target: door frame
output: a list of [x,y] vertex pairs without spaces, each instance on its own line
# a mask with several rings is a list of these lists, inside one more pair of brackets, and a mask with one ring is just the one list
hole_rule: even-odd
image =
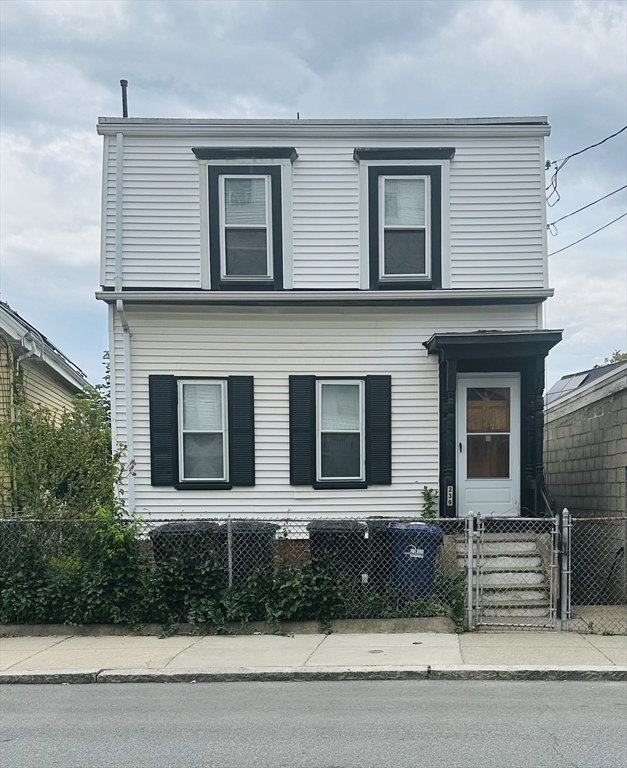
[[513,372],[477,372],[457,374],[456,399],[456,417],[455,432],[457,490],[456,517],[465,517],[466,513],[461,509],[464,496],[463,487],[470,480],[466,477],[467,463],[466,399],[465,394],[468,386],[489,387],[505,386],[511,389],[510,410],[510,481],[512,485],[514,501],[511,508],[506,515],[493,515],[496,516],[519,517],[521,513],[522,492],[521,483],[522,441],[522,398],[521,373]]

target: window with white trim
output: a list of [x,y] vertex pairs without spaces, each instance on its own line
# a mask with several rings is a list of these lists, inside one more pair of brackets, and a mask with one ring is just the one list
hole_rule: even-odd
[[273,274],[271,191],[271,177],[267,175],[240,175],[220,175],[219,180],[220,210],[220,247],[221,279],[227,281],[273,280]]
[[317,385],[317,451],[317,478],[318,482],[329,481],[365,481],[365,382],[361,380],[318,380]]
[[379,276],[381,280],[402,280],[429,279],[431,263],[430,202],[430,178],[426,176],[386,176],[380,175],[379,182]]
[[179,466],[179,476],[182,481],[228,481],[228,434],[227,411],[227,380],[184,380],[178,382]]

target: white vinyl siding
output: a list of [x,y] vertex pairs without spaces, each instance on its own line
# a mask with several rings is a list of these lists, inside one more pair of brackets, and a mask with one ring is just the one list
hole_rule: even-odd
[[515,139],[467,140],[458,145],[451,165],[450,184],[451,280],[452,288],[510,287],[515,288],[544,287],[543,228],[544,192],[544,171],[542,167],[542,142],[538,139]]
[[[420,489],[425,485],[437,488],[439,441],[439,385],[437,356],[428,356],[422,343],[435,332],[474,331],[483,329],[528,330],[537,329],[537,313],[534,305],[487,307],[378,308],[376,313],[366,308],[314,308],[212,310],[205,307],[164,307],[126,308],[132,332],[132,350],[136,509],[139,514],[165,518],[188,515],[321,514],[357,515],[368,514],[418,514],[422,508]],[[196,378],[253,375],[255,383],[255,429],[256,485],[224,491],[180,491],[150,485],[148,377],[152,373]],[[380,374],[392,376],[392,485],[353,490],[316,489],[289,485],[289,412],[288,389],[290,373],[342,379]],[[121,326],[116,320],[112,361],[113,388],[117,439],[124,443],[126,435]]]
[[[442,282],[453,288],[541,288],[546,287],[544,212],[544,180],[542,139],[537,137],[499,138],[437,137],[430,139],[302,139],[297,134],[281,137],[281,144],[295,146],[299,155],[292,167],[292,218],[284,222],[284,229],[291,230],[292,246],[285,236],[285,274],[292,274],[295,289],[357,289],[365,286],[360,271],[360,199],[367,191],[360,188],[359,164],[353,158],[354,146],[419,147],[455,146],[455,155],[450,162],[450,198],[442,203],[450,208],[450,220],[443,223],[450,236],[450,262]],[[201,234],[199,162],[191,151],[191,146],[259,146],[260,140],[213,138],[210,132],[186,137],[124,135],[123,218],[123,287],[199,289],[201,285]],[[115,246],[115,181],[116,141],[111,137],[106,165],[105,284],[113,287]]]
[[[200,199],[198,163],[188,144],[165,137],[159,139],[124,136],[123,214],[123,287],[177,288],[181,289],[200,288]],[[113,173],[113,183],[108,186],[115,196],[115,158],[108,164]],[[108,231],[115,235],[115,202],[109,214],[113,217],[113,227],[107,222]],[[112,260],[106,273],[112,284],[114,265]],[[115,154],[115,141],[110,141],[110,153]]]
[[293,287],[299,289],[358,289],[360,285],[359,216],[359,178],[358,165],[353,159],[354,143],[312,142],[298,146],[299,156],[293,167]]

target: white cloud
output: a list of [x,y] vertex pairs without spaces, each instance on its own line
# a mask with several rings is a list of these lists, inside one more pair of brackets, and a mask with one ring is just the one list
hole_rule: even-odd
[[127,27],[129,19],[126,11],[129,3],[119,0],[56,0],[52,1],[30,0],[4,0],[3,5],[4,22],[9,25],[19,23],[25,19],[36,22],[46,29],[49,36],[64,41],[79,39],[90,41],[121,32]]

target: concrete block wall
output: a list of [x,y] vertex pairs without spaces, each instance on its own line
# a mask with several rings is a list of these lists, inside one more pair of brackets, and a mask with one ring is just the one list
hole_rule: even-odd
[[624,605],[627,598],[627,523],[623,520],[603,520],[598,518],[618,517],[627,513],[627,365],[615,374],[602,379],[550,406],[545,412],[545,468],[547,485],[559,508],[567,507],[575,519],[571,533],[572,602],[574,606],[599,605]]
[[621,386],[597,387],[595,392],[580,397],[572,396],[565,402],[557,403],[547,410],[545,436],[545,468],[547,485],[558,506],[568,508],[573,515],[599,517],[605,515],[625,514],[627,489],[627,376]]

